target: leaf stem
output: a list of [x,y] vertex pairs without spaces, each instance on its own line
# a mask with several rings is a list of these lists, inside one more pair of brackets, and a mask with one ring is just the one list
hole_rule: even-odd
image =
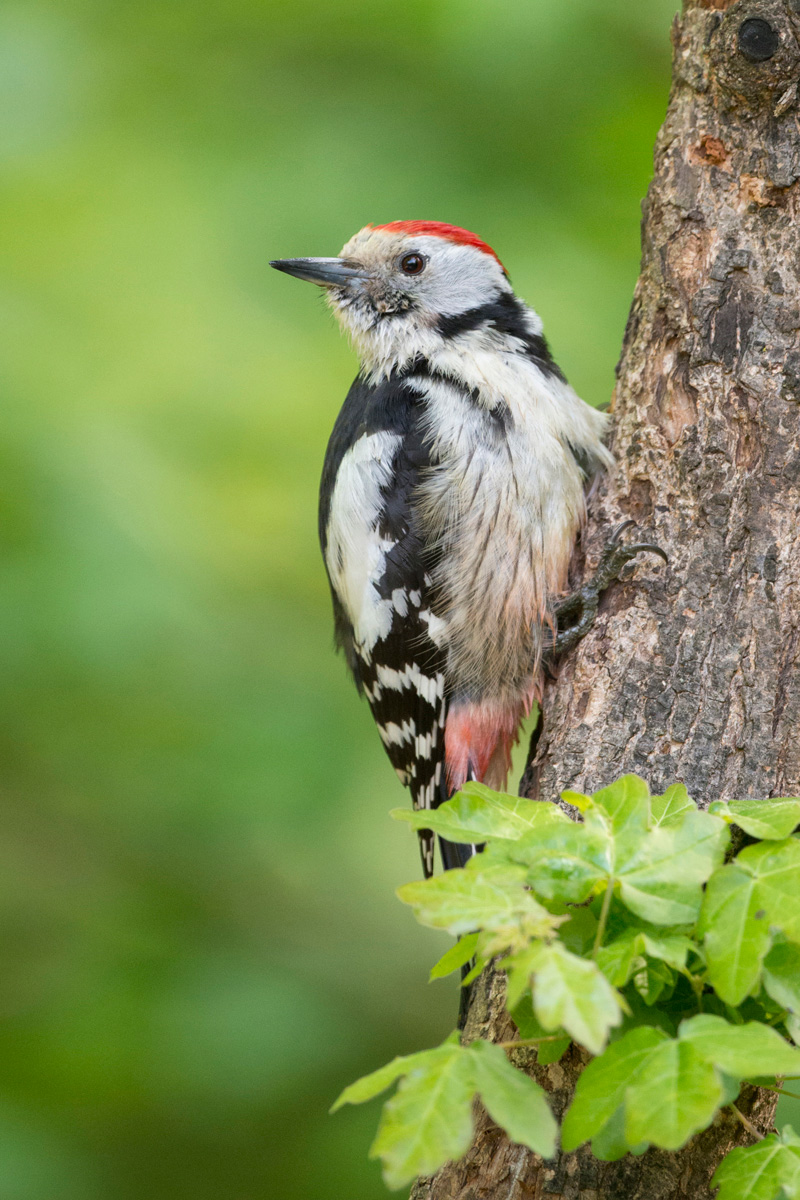
[[596,959],[598,952],[601,947],[611,903],[614,881],[613,878],[608,880],[606,891],[604,895],[603,902],[599,919],[592,952],[592,960]]
[[795,1093],[782,1088],[774,1087],[768,1085],[760,1084],[758,1085],[754,1085],[779,1095],[785,1095],[796,1099],[800,1099],[800,1093]]
[[503,1041],[494,1044],[503,1049],[511,1049],[537,1046],[538,1044],[563,1040],[565,1035],[554,1035],[535,1038],[524,1038],[511,1041]]
[[728,1105],[742,1124],[750,1134],[758,1140],[764,1140],[765,1135],[760,1132],[741,1111],[737,1108],[735,1104]]

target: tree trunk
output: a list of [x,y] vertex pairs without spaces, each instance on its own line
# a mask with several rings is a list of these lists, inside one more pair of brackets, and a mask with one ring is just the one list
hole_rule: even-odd
[[[599,490],[584,543],[589,570],[613,525],[629,516],[670,554],[668,569],[644,559],[605,595],[594,630],[565,662],[545,694],[543,734],[523,782],[523,792],[555,799],[562,788],[591,791],[630,770],[642,774],[655,792],[680,779],[702,807],[715,800],[800,793],[800,520],[800,247],[798,243],[800,0],[688,0],[674,27],[674,77],[668,112],[656,146],[655,175],[644,208],[642,268],[625,336],[614,405],[616,472]],[[727,1109],[713,1126],[677,1154],[657,1150],[609,1164],[594,1160],[586,1147],[548,1163],[508,1141],[481,1111],[475,1141],[466,1159],[415,1185],[414,1200],[559,1200],[661,1200],[711,1197],[710,1179],[723,1154],[749,1137]],[[503,977],[487,972],[475,986],[466,1033],[498,1040],[514,1035],[503,1009]],[[549,1092],[557,1115],[564,1111],[586,1056],[574,1046],[559,1064],[541,1069],[521,1050],[519,1057]],[[775,1097],[747,1088],[739,1104],[761,1130],[771,1126]]]

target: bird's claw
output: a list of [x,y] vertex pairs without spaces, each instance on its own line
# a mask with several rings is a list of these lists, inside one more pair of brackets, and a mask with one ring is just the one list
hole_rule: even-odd
[[653,543],[642,542],[624,545],[621,540],[623,533],[635,525],[634,520],[627,520],[615,528],[603,551],[596,571],[588,586],[592,588],[599,594],[618,578],[624,566],[638,554],[644,552],[653,553],[661,557],[666,564],[669,558],[662,548]]
[[[555,605],[554,614],[557,630],[551,650],[552,657],[556,657],[571,649],[589,632],[596,618],[600,596],[619,576],[624,567],[639,553],[654,553],[668,563],[668,557],[665,551],[655,544],[646,542],[623,544],[621,540],[623,533],[636,524],[633,520],[626,520],[615,528],[604,549],[597,568],[591,579],[579,589]],[[579,618],[565,629],[558,630],[558,624],[564,618],[577,614]]]

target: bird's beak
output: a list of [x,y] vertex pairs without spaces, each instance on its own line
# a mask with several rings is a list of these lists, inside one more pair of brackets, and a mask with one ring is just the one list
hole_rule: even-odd
[[270,265],[278,270],[301,279],[325,286],[345,287],[368,278],[368,273],[364,267],[354,262],[338,258],[296,258],[270,261]]

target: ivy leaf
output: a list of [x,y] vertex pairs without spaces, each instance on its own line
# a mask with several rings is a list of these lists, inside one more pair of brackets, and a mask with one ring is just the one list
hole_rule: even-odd
[[667,1036],[664,1032],[651,1026],[641,1026],[631,1030],[618,1040],[610,1044],[603,1054],[590,1062],[578,1080],[574,1099],[563,1121],[561,1138],[563,1149],[569,1153],[584,1142],[594,1139],[612,1118],[625,1099],[626,1089],[648,1063]]
[[689,1042],[671,1039],[661,1043],[641,1067],[626,1091],[626,1111],[625,1134],[630,1146],[647,1141],[667,1150],[677,1150],[696,1132],[709,1124],[723,1097],[722,1084],[713,1065],[705,1060]]
[[471,970],[464,976],[461,982],[461,987],[466,987],[484,971],[487,961],[479,956],[476,960],[475,964]]
[[504,854],[512,861],[527,868],[528,879],[538,894],[549,900],[582,903],[589,897],[596,885],[609,877],[613,858],[613,843],[604,820],[590,810],[584,823],[568,821],[563,824],[549,826],[526,836],[504,849]]
[[800,941],[800,840],[792,837],[780,842],[768,842],[748,847],[738,855],[736,862],[751,873],[757,882],[757,892],[759,901],[766,911],[769,923],[782,930],[790,940]]
[[461,1157],[469,1147],[473,1130],[472,1099],[476,1089],[475,1082],[474,1057],[455,1044],[438,1048],[440,1053],[406,1075],[394,1096],[385,1105],[377,1134],[370,1151],[370,1156],[382,1159],[384,1180],[390,1189],[398,1189],[420,1175],[433,1174],[444,1162]]
[[334,1113],[345,1104],[360,1104],[373,1098],[390,1086],[401,1076],[413,1070],[424,1069],[440,1057],[447,1057],[454,1046],[459,1047],[459,1033],[454,1031],[441,1046],[409,1055],[397,1057],[384,1066],[358,1080],[344,1089],[329,1111]]
[[800,825],[800,798],[778,798],[777,799],[730,801],[732,802],[716,801],[709,806],[709,811],[720,816],[729,823],[735,824],[751,836],[764,840],[784,840]]
[[635,774],[626,774],[609,786],[593,794],[591,798],[592,805],[602,810],[609,819],[612,831],[616,837],[625,835],[639,839],[648,827],[650,816],[650,796],[648,784]]
[[599,1054],[605,1045],[610,1029],[622,1022],[622,1011],[618,995],[594,962],[574,956],[558,942],[533,947],[527,965],[533,977],[532,992],[534,1013],[546,1031],[553,1032],[561,1027],[576,1041],[595,1054]]
[[398,889],[397,894],[402,901],[413,907],[417,920],[423,925],[446,930],[455,935],[469,933],[479,929],[490,931],[521,928],[529,936],[551,933],[563,919],[547,912],[525,887],[526,871],[521,867],[506,863],[487,863],[482,856],[474,856],[466,868],[452,869],[430,879],[406,884]]
[[763,970],[763,980],[765,989],[770,997],[795,1017],[800,1016],[800,946],[794,943],[779,943],[771,949],[764,961]]
[[545,1066],[558,1062],[562,1057],[571,1044],[571,1038],[567,1036],[562,1038],[556,1037],[555,1041],[545,1042],[538,1046],[536,1052],[538,1065]]
[[737,1005],[756,988],[759,980],[762,961],[770,946],[771,937],[764,910],[760,908],[754,878],[734,862],[719,869],[713,874],[707,886],[700,918],[699,933],[703,935],[709,978],[719,996],[728,1004]]
[[741,1088],[741,1080],[718,1069],[718,1075],[722,1085],[723,1094],[719,1106],[721,1108],[737,1101]]
[[544,1157],[551,1157],[555,1149],[557,1126],[542,1089],[536,1082],[510,1064],[500,1048],[481,1040],[462,1048],[457,1032],[437,1048],[398,1059],[347,1088],[333,1108],[347,1102],[359,1103],[374,1096],[402,1076],[396,1095],[385,1104],[378,1132],[369,1155],[382,1158],[385,1183],[391,1188],[400,1188],[418,1175],[432,1174],[447,1160],[461,1157],[469,1147],[473,1130],[472,1099],[478,1091],[491,1117],[505,1129],[511,1139],[525,1145]]
[[429,981],[445,977],[468,963],[476,952],[479,935],[477,932],[464,935],[451,947],[444,953],[431,969],[429,977]]
[[800,840],[790,838],[780,842],[764,842],[744,849],[734,862],[717,870],[708,883],[699,928],[704,935],[710,981],[726,1004],[738,1005],[759,983],[762,961],[769,948],[772,930],[782,930],[790,940],[800,941]]
[[645,957],[663,962],[679,972],[684,969],[689,952],[696,950],[696,944],[684,935],[654,935],[631,926],[620,936],[599,950],[595,961],[614,987],[623,987],[635,972],[645,966]]
[[588,808],[591,802],[591,796],[568,789],[560,792],[560,798],[566,803],[576,808],[582,813]]
[[702,886],[722,860],[729,840],[727,829],[721,820],[697,811],[688,811],[679,824],[662,826],[639,838],[624,859],[616,863],[616,876],[619,880],[622,900],[629,909],[645,920],[660,925],[691,924],[696,920],[702,899]]
[[[538,961],[540,948],[539,944],[533,944],[503,959],[501,965],[506,973],[506,1005],[510,1011],[515,1011],[521,1003],[526,993],[530,988],[534,969]],[[538,1032],[532,1036],[539,1036]]]
[[[547,1037],[548,1033],[537,1019],[533,1010],[531,993],[527,990],[519,1002],[511,1011],[511,1015],[519,1033],[521,1039],[535,1039]],[[550,1041],[543,1041],[536,1049],[537,1063],[542,1066],[557,1062],[562,1056],[571,1043],[571,1039],[567,1036]]]
[[458,843],[481,843],[493,839],[514,840],[544,824],[569,822],[569,818],[558,806],[548,801],[535,801],[495,792],[481,783],[469,782],[452,798],[434,810],[412,810],[405,808],[392,810],[392,817],[410,824],[417,829],[430,829],[451,841]]
[[792,1198],[800,1194],[800,1142],[789,1125],[778,1135],[773,1133],[754,1145],[736,1148],[727,1154],[713,1176],[712,1185],[720,1188],[716,1200],[775,1200],[779,1194]]
[[504,1129],[512,1141],[526,1146],[544,1158],[551,1158],[555,1152],[557,1124],[547,1103],[543,1089],[532,1079],[510,1063],[502,1049],[486,1041],[478,1040],[468,1046],[474,1061],[475,1081],[483,1103],[492,1119]]
[[559,930],[559,938],[572,952],[583,955],[592,948],[596,935],[598,923],[597,919],[590,907],[585,906],[577,907],[564,905],[564,913],[569,919]]
[[651,796],[650,800],[651,816],[651,827],[669,826],[680,825],[686,813],[697,810],[697,807],[690,797],[684,784],[678,783],[670,786],[662,796]]
[[800,1075],[800,1050],[790,1044],[773,1029],[760,1022],[752,1021],[742,1025],[733,1025],[721,1017],[709,1014],[700,1014],[681,1022],[678,1033],[679,1040],[691,1043],[701,1057],[737,1079],[772,1076]]
[[696,921],[702,897],[702,886],[721,862],[730,837],[723,820],[689,808],[678,822],[647,831],[642,828],[645,801],[640,793],[629,784],[629,790],[605,801],[608,811],[593,799],[582,823],[572,822],[547,826],[503,847],[503,858],[526,866],[530,884],[544,899],[582,904],[603,881],[619,884],[622,902],[641,919],[659,925],[691,925]]
[[[562,1125],[562,1145],[565,1151],[573,1150],[584,1141],[595,1138],[615,1116],[620,1105],[624,1105],[624,1137],[629,1149],[651,1143],[666,1149],[677,1149],[696,1131],[707,1126],[723,1097],[722,1083],[713,1065],[703,1060],[691,1044],[667,1038],[663,1031],[643,1025],[628,1032],[589,1065],[579,1080],[574,1099]],[[619,1136],[600,1138],[601,1148],[608,1152],[607,1140],[615,1151],[619,1149]]]
[[685,968],[687,959],[690,952],[698,953],[698,945],[685,935],[678,934],[668,935],[653,934],[645,932],[643,936],[645,951],[648,957],[662,961],[677,971],[681,971]]
[[647,1149],[647,1142],[635,1147],[629,1147],[625,1134],[625,1107],[621,1104],[612,1117],[600,1131],[592,1139],[592,1155],[601,1161],[612,1162],[624,1157],[626,1153],[641,1154]]
[[617,1161],[625,1156],[628,1152],[628,1145],[624,1130],[625,1114],[624,1105],[620,1105],[612,1117],[594,1137],[591,1146],[592,1156],[600,1161],[609,1162]]
[[633,977],[635,987],[644,1000],[646,1005],[651,1006],[656,1003],[666,988],[674,986],[674,974],[671,968],[665,963],[657,961],[655,962],[647,962],[642,969],[636,971]]
[[645,966],[644,951],[644,937],[640,930],[631,929],[599,950],[596,959],[597,965],[612,985],[617,988],[625,986],[635,971]]

